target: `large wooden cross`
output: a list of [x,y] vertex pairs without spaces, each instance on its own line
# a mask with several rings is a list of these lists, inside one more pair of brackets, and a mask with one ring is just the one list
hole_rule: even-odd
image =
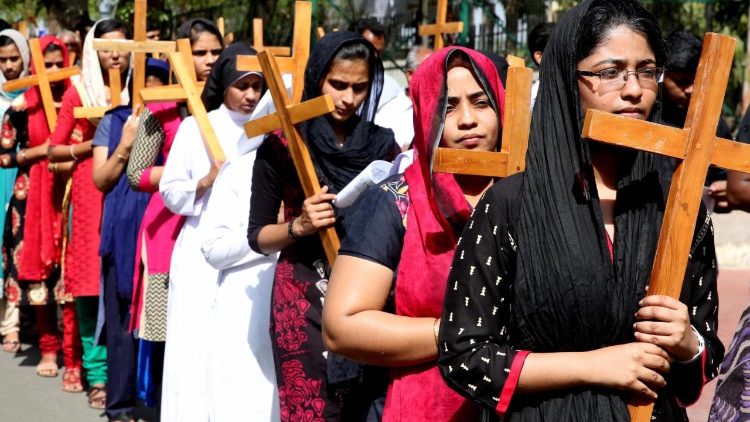
[[[648,289],[648,295],[667,295],[678,299],[683,284],[701,200],[704,182],[710,164],[726,169],[750,173],[750,146],[715,137],[715,132],[720,116],[724,96],[735,50],[735,38],[707,32],[705,38],[684,128],[675,128],[592,110],[586,114],[582,136],[588,139],[669,156],[680,160],[672,180]],[[653,404],[630,405],[631,420],[639,422],[650,421]]]
[[447,22],[447,16],[448,0],[437,0],[436,20],[434,24],[420,24],[418,32],[420,36],[435,36],[433,46],[435,51],[436,51],[444,47],[443,34],[450,33],[458,33],[463,32],[463,22],[461,21]]
[[133,40],[116,40],[94,39],[94,49],[98,51],[105,50],[133,53],[132,94],[132,98],[131,103],[133,107],[142,103],[138,92],[145,87],[146,73],[146,53],[152,53],[156,54],[165,53],[170,53],[176,51],[176,44],[172,41],[151,41],[146,38],[147,28],[147,0],[134,0],[135,2],[133,22],[134,32]]
[[268,50],[272,52],[277,56],[291,56],[291,48],[284,46],[268,46],[264,45],[263,20],[259,18],[253,18],[253,48],[258,52],[265,50]]
[[[187,101],[187,95],[185,89],[179,83],[165,86],[146,88],[142,89],[139,93],[140,98],[144,103],[161,102],[182,102]],[[177,42],[177,50],[183,57],[185,63],[192,63],[192,55],[190,41],[189,39],[179,39]],[[205,82],[203,81],[197,81],[197,78],[194,66],[190,66],[187,70],[190,79],[194,81],[198,89],[202,92]]]
[[[295,1],[295,17],[294,21],[292,55],[289,57],[281,57],[276,59],[278,67],[282,73],[289,73],[293,75],[292,92],[292,101],[296,103],[301,101],[304,84],[304,74],[310,50],[311,34],[312,3],[308,1]],[[237,68],[241,71],[262,71],[258,56],[237,56]]]
[[[331,97],[326,95],[298,104],[290,106],[286,90],[281,78],[280,68],[272,52],[268,51],[261,51],[257,55],[277,112],[249,122],[245,126],[246,135],[250,138],[281,128],[287,141],[292,159],[306,198],[318,193],[321,188],[307,145],[295,125],[303,121],[332,112],[335,108]],[[331,227],[319,232],[328,261],[332,265],[337,255],[340,244],[335,228]]]
[[95,106],[87,107],[83,106],[74,108],[73,113],[75,119],[101,119],[106,113],[106,112],[121,105],[121,95],[122,91],[121,74],[119,69],[112,68],[108,70],[110,98],[110,104],[106,106]]
[[2,87],[7,93],[38,85],[40,92],[46,118],[51,133],[56,125],[57,114],[51,90],[50,83],[64,80],[80,73],[80,68],[74,66],[61,69],[48,73],[45,65],[43,52],[38,38],[31,38],[29,42],[31,57],[34,68],[35,74],[30,76],[7,82]]
[[526,151],[527,151],[531,117],[530,110],[532,75],[532,69],[518,66],[511,66],[508,70],[508,76],[506,80],[506,86],[501,148],[499,152],[480,151],[443,148],[438,148],[433,159],[433,172],[498,177],[506,177],[524,171]]

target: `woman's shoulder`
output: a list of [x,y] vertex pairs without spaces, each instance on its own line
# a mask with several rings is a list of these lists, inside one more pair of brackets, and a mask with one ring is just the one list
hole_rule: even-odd
[[488,209],[492,208],[494,212],[491,213],[496,221],[505,221],[510,225],[517,220],[520,211],[522,187],[524,179],[522,172],[514,175],[501,179],[493,184],[487,191],[477,205],[478,210],[482,207]]

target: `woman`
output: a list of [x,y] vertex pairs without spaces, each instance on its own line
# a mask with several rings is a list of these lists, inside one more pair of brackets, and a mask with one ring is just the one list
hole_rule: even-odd
[[[169,268],[174,244],[185,220],[185,216],[173,213],[166,207],[158,190],[164,166],[180,123],[188,114],[186,103],[149,103],[141,117],[127,170],[128,180],[132,189],[152,193],[142,221],[139,234],[140,246],[137,250],[131,313],[131,329],[140,340],[138,379],[138,396],[150,407],[159,408],[157,393],[161,385],[163,366],[164,343],[166,338]],[[194,68],[199,81],[205,81],[223,47],[221,34],[214,24],[204,19],[194,19],[183,24],[177,31],[177,38],[190,38]]]
[[[446,278],[459,232],[480,195],[492,184],[492,178],[431,173],[431,162],[436,147],[491,151],[496,149],[504,94],[495,67],[484,55],[469,49],[446,48],[429,57],[417,70],[410,83],[410,91],[415,107],[415,163],[402,175],[392,177],[367,193],[354,205],[347,223],[347,236],[342,245],[331,276],[324,311],[324,338],[330,351],[364,363],[393,368],[382,420],[468,420],[475,412],[475,408],[445,385],[436,366],[437,352],[433,323],[442,310],[442,289],[438,288]],[[389,299],[395,290],[394,301]],[[445,91],[435,90],[436,85]]]
[[[321,315],[329,268],[318,234],[319,230],[332,226],[336,220],[331,202],[339,191],[373,160],[392,160],[400,151],[391,130],[381,128],[371,123],[382,87],[383,75],[382,64],[371,44],[358,35],[347,31],[333,32],[320,39],[312,51],[306,68],[303,99],[311,99],[323,94],[331,94],[336,108],[334,112],[297,125],[308,145],[322,188],[317,194],[305,199],[284,139],[270,134],[259,149],[253,171],[248,237],[252,249],[258,253],[269,254],[281,251],[274,277],[271,329],[282,420],[294,420],[304,414],[327,420],[355,420],[368,400],[358,393],[351,366],[327,354],[321,336]],[[284,223],[278,223],[280,205],[284,201]],[[299,393],[307,398],[303,401],[295,400]],[[301,383],[310,383],[311,389],[303,389]]]
[[[55,130],[50,141],[49,158],[52,163],[74,163],[70,200],[71,232],[64,259],[64,283],[75,298],[81,339],[83,346],[83,364],[90,387],[89,396],[89,406],[104,410],[106,399],[106,347],[95,345],[94,338],[97,318],[100,275],[100,264],[98,255],[102,197],[92,180],[92,140],[96,126],[87,119],[74,119],[73,111],[75,107],[108,105],[110,94],[108,89],[110,68],[120,69],[121,78],[125,79],[130,57],[114,51],[96,51],[93,47],[93,38],[118,39],[127,39],[127,28],[117,20],[101,20],[89,32],[84,43],[83,68],[80,80],[65,92],[62,106]],[[126,89],[121,93],[110,93],[114,95],[121,95],[122,103],[128,104],[129,100]]]
[[[175,137],[174,147],[164,169],[160,184],[160,191],[166,205],[174,212],[188,217],[178,237],[172,257],[169,281],[169,298],[167,320],[167,338],[164,363],[164,385],[162,397],[162,421],[180,421],[189,418],[209,419],[207,368],[211,334],[210,314],[216,297],[218,271],[205,260],[200,249],[205,236],[204,219],[214,180],[223,163],[216,161],[211,163],[195,120],[189,117],[182,122]],[[257,72],[236,72],[236,56],[254,54],[254,50],[244,44],[235,44],[228,47],[220,56],[210,75],[203,92],[203,101],[209,111],[209,118],[228,160],[238,155],[242,132],[241,127],[249,118],[258,100],[254,97],[228,107],[225,101],[232,85],[244,91],[258,87],[246,85],[244,78]]]
[[497,182],[478,204],[459,241],[449,277],[440,327],[439,364],[443,375],[452,388],[480,403],[487,413],[512,421],[569,420],[629,421],[628,401],[656,400],[653,417],[658,421],[687,421],[684,406],[696,400],[704,383],[713,377],[724,350],[716,335],[716,266],[711,223],[704,210],[698,223],[680,301],[664,296],[644,296],[653,262],[666,195],[653,155],[581,140],[581,120],[586,110],[597,109],[640,119],[658,120],[658,83],[666,57],[662,36],[653,16],[634,0],[589,0],[570,10],[556,27],[545,51],[525,173]]
[[[278,393],[273,370],[273,358],[269,333],[270,301],[276,255],[266,256],[255,253],[250,248],[246,237],[250,200],[251,185],[246,181],[251,177],[257,149],[264,137],[258,137],[251,140],[244,139],[238,149],[238,155],[224,166],[214,183],[203,222],[205,238],[201,248],[206,261],[219,271],[218,286],[211,315],[208,360],[208,384],[210,421],[242,420],[279,421]],[[215,66],[226,70],[213,73],[206,90],[214,91],[210,107],[217,107],[222,103],[237,118],[249,119],[258,117],[260,96],[263,86],[263,75],[253,73],[246,75],[226,88],[228,84],[242,74],[234,70],[232,62],[218,62]],[[232,138],[243,139],[243,126],[238,123],[233,129]]]
[[[64,301],[64,295],[58,296],[60,241],[60,205],[62,201],[60,189],[54,189],[55,176],[47,171],[47,151],[49,131],[38,88],[34,87],[26,92],[4,115],[2,144],[0,148],[0,166],[17,170],[14,195],[10,199],[3,237],[3,252],[8,298],[16,298],[15,306],[34,304],[41,358],[36,370],[39,376],[56,377],[58,372],[57,357],[61,347],[57,324],[57,301]],[[43,36],[39,39],[45,63],[52,71],[61,67],[68,55],[66,46],[56,38],[51,36]],[[67,342],[64,354],[67,380],[75,369],[80,371],[80,350],[76,353],[72,342]],[[58,105],[69,83],[65,81],[51,84],[53,99]],[[66,316],[64,330],[66,338],[73,337],[70,314],[75,311],[67,304],[63,309]],[[64,388],[80,389],[80,383],[74,386],[69,384]]]
[[[4,118],[12,103],[23,94],[25,90],[21,90],[13,92],[6,92],[3,88],[4,82],[26,76],[30,65],[30,54],[27,39],[19,32],[10,28],[0,31],[0,56],[2,60],[2,66],[0,66],[0,115]],[[0,289],[0,336],[2,336],[2,351],[9,353],[17,353],[20,349],[20,343],[19,339],[20,323],[19,311],[16,303],[7,300],[5,296],[5,268],[0,267],[0,279],[3,280],[3,285]],[[6,212],[14,193],[17,169],[12,167],[0,168],[0,233],[5,233]]]

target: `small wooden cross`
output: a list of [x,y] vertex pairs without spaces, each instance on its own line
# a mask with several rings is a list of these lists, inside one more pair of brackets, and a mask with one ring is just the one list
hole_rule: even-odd
[[450,33],[458,33],[463,32],[463,21],[447,22],[447,14],[448,0],[437,0],[436,20],[435,24],[419,24],[419,35],[423,37],[426,36],[435,36],[434,43],[433,42],[434,50],[436,51],[444,47],[443,34]]
[[219,17],[218,19],[217,17],[216,23],[217,27],[223,38],[224,44],[226,46],[231,45],[234,40],[234,33],[232,32],[225,34],[225,20],[223,17]]
[[[185,94],[189,109],[198,126],[208,153],[212,161],[226,161],[226,156],[219,142],[215,132],[208,118],[208,114],[201,98],[202,89],[196,81],[194,74],[194,66],[191,59],[187,58],[186,55],[180,52],[171,52],[169,55],[169,60],[176,77]],[[193,71],[191,75],[191,68]]]
[[[581,137],[588,139],[669,156],[681,160],[673,176],[649,284],[647,295],[666,295],[679,299],[687,267],[694,230],[700,206],[704,182],[710,164],[730,170],[750,173],[750,146],[719,138],[715,135],[734,54],[736,42],[734,38],[713,33],[706,33],[684,128],[674,128],[594,110],[587,111]],[[653,403],[629,406],[632,421],[643,422],[650,421]]]
[[31,57],[35,72],[35,74],[30,76],[7,82],[3,85],[3,89],[7,92],[11,92],[26,88],[33,86],[39,86],[42,101],[47,121],[50,131],[53,131],[56,124],[57,114],[51,90],[50,83],[67,79],[75,75],[80,74],[80,68],[74,66],[62,69],[52,72],[47,72],[40,43],[38,38],[31,38],[29,42]]
[[[272,51],[260,51],[258,57],[265,79],[272,96],[276,113],[252,121],[245,125],[247,137],[252,137],[281,128],[288,143],[288,147],[306,198],[318,193],[321,188],[307,145],[295,125],[302,121],[332,112],[335,108],[332,98],[328,95],[323,96],[295,105],[289,106],[289,99],[281,77],[281,72]],[[333,264],[341,243],[333,226],[319,232],[329,264]]]
[[[165,86],[146,88],[142,89],[139,93],[140,98],[144,103],[161,102],[180,102],[187,101],[187,95],[185,89],[179,84],[174,84]],[[177,42],[177,51],[184,56],[182,57],[186,63],[192,63],[192,57],[190,39],[179,39]],[[205,82],[197,80],[194,66],[190,66],[187,70],[189,76],[195,83],[198,89],[202,92]]]
[[94,49],[99,51],[104,50],[133,53],[132,94],[132,98],[131,103],[133,107],[141,103],[140,97],[137,93],[145,87],[146,73],[146,53],[170,53],[176,50],[176,44],[172,41],[151,41],[146,38],[147,26],[147,0],[134,0],[135,4],[133,21],[134,31],[134,35],[133,40],[114,40],[94,39]]
[[465,150],[446,148],[438,148],[433,159],[433,172],[498,177],[506,177],[521,172],[525,169],[525,160],[530,130],[531,114],[530,109],[532,76],[533,70],[525,67],[511,66],[508,70],[508,76],[506,82],[506,89],[501,148],[500,152]]
[[263,24],[263,20],[259,18],[253,18],[253,48],[258,52],[265,50],[268,50],[274,53],[274,55],[281,56],[291,56],[291,48],[283,46],[282,47],[274,46],[264,46]]
[[28,37],[28,25],[26,20],[21,20],[14,25],[16,30],[20,33],[25,37]]
[[[295,17],[293,33],[293,42],[292,55],[289,57],[281,57],[276,60],[278,67],[282,73],[291,73],[293,76],[292,91],[292,102],[297,103],[301,101],[304,84],[304,74],[310,50],[311,35],[312,3],[308,1],[295,1]],[[237,56],[237,68],[241,71],[262,71],[258,56]]]
[[75,107],[73,111],[74,118],[79,119],[97,119],[101,118],[110,110],[121,105],[121,94],[122,90],[120,69],[112,68],[108,70],[109,79],[110,105],[106,106],[92,107]]

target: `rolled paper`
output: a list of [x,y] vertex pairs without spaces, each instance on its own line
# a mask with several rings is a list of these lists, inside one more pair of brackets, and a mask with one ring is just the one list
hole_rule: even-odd
[[352,205],[356,200],[366,189],[379,183],[386,179],[390,175],[390,171],[393,165],[388,161],[377,160],[372,162],[358,175],[338,193],[333,203],[338,208],[346,208]]

